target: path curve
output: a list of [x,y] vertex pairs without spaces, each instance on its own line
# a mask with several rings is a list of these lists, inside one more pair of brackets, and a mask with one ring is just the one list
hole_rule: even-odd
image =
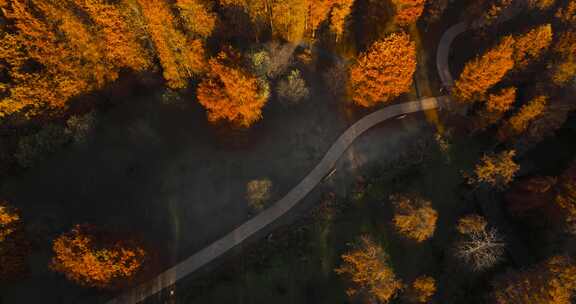
[[448,97],[441,97],[433,97],[415,101],[392,105],[372,113],[359,120],[347,129],[334,143],[316,167],[281,199],[251,219],[247,221],[223,237],[167,270],[148,282],[143,284],[106,303],[109,304],[134,304],[140,302],[164,289],[173,285],[179,280],[224,254],[279,218],[292,208],[318,185],[329,172],[355,139],[369,129],[382,122],[399,115],[408,114],[433,109],[440,108]]
[[461,22],[454,25],[445,31],[441,38],[438,46],[436,60],[436,64],[439,76],[443,85],[446,89],[451,90],[454,84],[454,80],[450,70],[449,60],[450,54],[451,46],[455,38],[469,29],[468,22]]

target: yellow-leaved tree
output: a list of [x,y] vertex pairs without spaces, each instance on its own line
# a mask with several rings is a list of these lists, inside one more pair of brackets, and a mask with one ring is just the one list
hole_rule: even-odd
[[380,245],[375,242],[371,237],[365,235],[360,237],[356,242],[351,250],[341,256],[343,261],[342,265],[334,271],[349,281],[351,285],[347,290],[347,294],[352,297],[357,296],[369,301],[376,301],[380,303],[387,303],[395,297],[402,288],[403,284],[396,276],[393,270],[389,264],[389,258]]
[[469,102],[482,97],[486,91],[501,80],[514,66],[514,38],[510,36],[506,36],[501,40],[499,44],[466,64],[464,69],[455,83],[454,92],[459,101]]
[[417,195],[398,195],[392,195],[390,198],[394,205],[395,212],[393,220],[393,224],[395,228],[399,233],[407,238],[420,242],[428,239],[433,236],[436,226],[436,222],[439,214],[433,209],[430,202]]

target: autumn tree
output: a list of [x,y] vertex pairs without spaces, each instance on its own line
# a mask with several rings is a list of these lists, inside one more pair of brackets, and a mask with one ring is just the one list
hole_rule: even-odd
[[551,24],[546,24],[535,28],[525,33],[515,37],[514,52],[514,56],[515,66],[519,68],[525,68],[529,63],[539,59],[542,55],[549,47],[552,42],[553,33]]
[[401,26],[405,26],[416,23],[419,18],[424,10],[424,7],[426,3],[426,0],[392,0],[395,10],[395,22]]
[[556,195],[554,201],[557,206],[562,210],[563,217],[563,221],[569,226],[576,224],[576,162],[574,162],[563,174],[559,179],[558,184],[556,191]]
[[514,3],[514,0],[492,0],[488,1],[488,5],[482,12],[481,18],[482,22],[481,26],[487,27],[492,25],[496,23],[500,19],[510,13],[511,8]]
[[131,28],[123,11],[118,5],[110,4],[103,0],[74,0],[75,4],[82,8],[88,15],[94,23],[94,29],[102,49],[102,52],[106,58],[107,62],[111,63],[116,69],[126,68],[130,68],[136,71],[142,71],[148,68],[151,63],[150,55],[143,48],[140,43],[135,31]]
[[6,202],[0,202],[0,281],[6,281],[15,279],[20,277],[27,271],[27,257],[30,252],[30,248],[29,243],[24,236],[21,218],[18,210],[9,206]]
[[483,217],[476,215],[469,215],[459,219],[456,230],[460,233],[460,237],[455,246],[455,255],[475,271],[482,271],[494,266],[502,260],[504,256],[504,252],[505,244],[495,228],[489,228],[486,221]]
[[501,304],[526,303],[543,304],[553,303],[556,304],[568,304],[572,303],[572,298],[576,290],[576,266],[571,258],[564,256],[553,256],[547,260],[528,269],[519,271],[508,271],[507,273],[496,278],[493,283],[495,290],[492,295],[494,303]]
[[537,96],[521,107],[520,110],[511,117],[508,120],[498,131],[498,136],[499,140],[503,141],[512,136],[518,135],[525,131],[528,127],[530,122],[543,113],[545,109],[549,99],[545,96]]
[[425,16],[425,20],[429,23],[434,23],[440,20],[440,19],[448,7],[450,3],[449,0],[429,0],[427,1],[426,2],[425,9],[426,13]]
[[156,52],[163,70],[163,75],[166,80],[169,87],[175,89],[186,87],[188,79],[195,75],[203,72],[205,68],[205,54],[203,42],[199,39],[193,40],[188,39],[183,33],[176,28],[175,18],[168,5],[165,1],[150,0],[137,0],[141,8],[143,17],[146,23],[146,28]]
[[390,197],[390,200],[394,203],[395,211],[393,222],[395,228],[400,234],[410,239],[420,242],[428,239],[433,236],[436,227],[436,223],[438,216],[437,212],[433,209],[430,202],[416,195],[401,195],[397,194]]
[[184,22],[185,27],[188,33],[205,39],[211,35],[216,25],[217,19],[217,15],[212,10],[213,2],[206,0],[177,0],[175,4]]
[[360,106],[367,107],[373,106],[379,103],[385,103],[398,96],[409,91],[413,81],[412,77],[416,69],[416,49],[415,44],[406,33],[395,33],[380,41],[375,42],[364,54],[361,54],[356,63],[351,67],[349,76],[351,93],[353,101]]
[[336,34],[336,40],[340,40],[344,33],[346,22],[351,12],[354,0],[335,0],[330,15],[330,25],[329,27],[332,33]]
[[552,49],[554,56],[548,67],[550,76],[554,84],[561,86],[565,85],[575,78],[576,74],[576,31],[567,31],[560,34]]
[[396,276],[393,270],[389,264],[389,258],[380,245],[379,245],[368,236],[362,236],[354,245],[350,251],[342,255],[343,264],[339,268],[335,269],[336,273],[344,277],[351,283],[351,287],[347,289],[347,294],[352,297],[353,296],[370,299],[382,303],[387,303],[395,297],[402,288],[402,283]]
[[420,276],[413,281],[409,286],[404,297],[408,302],[413,303],[428,303],[434,295],[436,291],[436,283],[435,279],[429,276]]
[[555,0],[527,0],[528,7],[532,9],[545,10],[550,8],[555,4]]
[[474,175],[469,178],[469,183],[485,183],[495,187],[499,187],[501,188],[507,186],[513,179],[516,173],[521,167],[515,163],[513,159],[516,153],[513,149],[508,151],[505,151],[495,154],[484,155],[481,159],[479,163],[475,166]]
[[559,7],[557,11],[556,12],[555,17],[563,23],[567,25],[572,25],[576,24],[576,1],[572,0],[568,0],[564,6]]
[[514,38],[510,36],[506,36],[501,40],[499,44],[466,64],[464,69],[455,83],[454,92],[457,98],[462,101],[472,101],[484,95],[486,91],[501,80],[514,66],[514,62],[513,58],[514,52]]
[[482,130],[495,123],[498,122],[511,107],[514,103],[516,99],[517,91],[516,87],[508,87],[495,92],[495,93],[488,95],[484,107],[479,110],[477,119],[474,122],[474,128],[477,130]]
[[53,243],[54,256],[51,262],[51,268],[55,271],[62,273],[69,279],[79,284],[91,287],[106,288],[113,288],[116,283],[132,279],[137,272],[141,269],[146,255],[143,249],[137,246],[129,244],[125,242],[109,242],[104,239],[90,227],[77,225],[70,232],[60,235]]
[[208,119],[213,122],[221,120],[225,120],[242,127],[248,127],[260,119],[262,115],[262,108],[266,103],[268,98],[269,92],[268,84],[264,80],[260,80],[244,70],[239,66],[240,56],[236,51],[223,52],[216,57],[209,60],[209,70],[206,76],[199,85],[197,91],[197,96],[199,103],[207,109]]

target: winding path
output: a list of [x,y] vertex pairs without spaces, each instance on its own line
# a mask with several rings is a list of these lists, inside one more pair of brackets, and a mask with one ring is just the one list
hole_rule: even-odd
[[435,97],[389,106],[365,116],[350,127],[338,138],[315,168],[281,199],[251,219],[247,221],[220,239],[162,273],[152,280],[139,286],[108,302],[108,304],[117,304],[138,303],[168,287],[173,286],[176,282],[227,252],[260,230],[276,220],[292,208],[319,184],[324,176],[332,169],[341,156],[353,142],[359,136],[372,127],[384,121],[399,115],[408,114],[441,107],[448,99],[444,97]]
[[[136,304],[157,293],[173,285],[178,281],[224,254],[279,218],[291,209],[318,185],[356,138],[372,127],[395,116],[444,107],[449,104],[450,97],[445,96],[426,98],[421,100],[392,105],[367,115],[352,125],[338,138],[315,168],[281,199],[251,219],[247,221],[223,237],[155,277],[151,280],[130,290],[124,294],[106,303],[108,304]],[[441,38],[437,52],[437,68],[443,85],[447,88],[452,88],[454,81],[448,65],[451,45],[454,39],[468,29],[468,25],[463,22],[455,25],[448,29]]]

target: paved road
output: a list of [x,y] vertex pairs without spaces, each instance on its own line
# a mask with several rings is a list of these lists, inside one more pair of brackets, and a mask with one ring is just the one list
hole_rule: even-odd
[[468,28],[468,24],[465,22],[461,22],[451,27],[445,31],[441,38],[437,51],[437,56],[436,61],[437,65],[437,69],[443,85],[447,89],[451,89],[454,84],[454,80],[450,70],[449,62],[451,46],[455,38],[459,35],[465,32]]
[[399,115],[408,114],[441,107],[448,99],[444,96],[428,98],[400,104],[392,105],[365,116],[350,127],[338,138],[315,168],[281,199],[259,214],[241,225],[220,239],[162,273],[152,280],[129,291],[125,294],[108,302],[108,304],[118,304],[137,303],[173,285],[179,280],[224,254],[260,230],[276,220],[292,208],[319,184],[324,176],[329,173],[335,164],[356,138],[372,127],[384,121]]

